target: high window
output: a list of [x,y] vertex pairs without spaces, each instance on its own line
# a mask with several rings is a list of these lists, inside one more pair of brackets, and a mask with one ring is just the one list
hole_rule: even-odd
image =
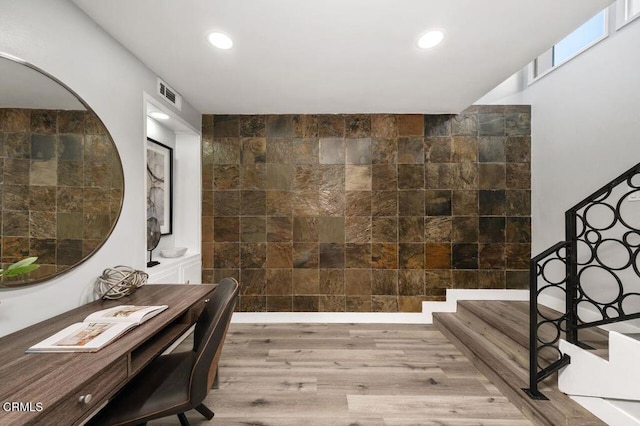
[[605,37],[607,28],[606,21],[606,11],[603,10],[555,45],[553,47],[553,59],[552,66],[556,66],[564,62],[584,50],[591,45]]
[[623,27],[636,19],[640,21],[640,0],[617,0],[614,5],[601,11],[532,62],[531,72],[529,74],[529,81],[532,82],[545,75],[552,70],[588,49],[609,35],[609,14],[612,13],[611,22],[615,23],[615,31],[619,30]]
[[[559,66],[600,41],[608,35],[608,28],[607,21],[608,19],[607,8],[594,16],[534,61],[534,78],[540,77],[548,72],[555,67]],[[635,2],[640,4],[640,0],[626,0]]]

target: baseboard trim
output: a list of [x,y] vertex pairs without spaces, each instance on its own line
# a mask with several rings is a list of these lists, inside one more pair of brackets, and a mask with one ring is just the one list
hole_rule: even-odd
[[232,319],[232,323],[393,323],[426,324],[426,316],[422,313],[389,313],[367,312],[234,312]]
[[500,290],[488,289],[484,290],[472,289],[468,290],[460,289],[448,289],[446,293],[446,301],[438,302],[432,302],[428,301],[422,302],[422,312],[416,313],[389,313],[367,312],[234,312],[231,322],[236,323],[383,323],[416,324],[431,324],[433,320],[432,313],[437,312],[456,312],[458,300],[528,300],[529,290]]

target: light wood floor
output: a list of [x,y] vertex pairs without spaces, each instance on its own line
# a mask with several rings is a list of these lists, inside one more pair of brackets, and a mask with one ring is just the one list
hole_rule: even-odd
[[[220,362],[219,388],[212,390],[204,403],[217,414],[209,423],[194,410],[186,415],[192,425],[319,426],[445,425],[458,426],[484,425],[489,426],[522,426],[531,424],[440,332],[430,325],[346,324],[231,324]],[[154,421],[148,425],[180,425],[176,416]]]

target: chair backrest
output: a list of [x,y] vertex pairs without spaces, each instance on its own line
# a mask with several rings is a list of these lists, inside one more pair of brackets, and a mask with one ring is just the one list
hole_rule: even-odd
[[212,385],[226,334],[238,295],[239,289],[238,282],[232,278],[225,278],[218,285],[207,303],[196,324],[194,335],[194,348],[196,359],[190,376],[190,400],[194,407],[203,401]]

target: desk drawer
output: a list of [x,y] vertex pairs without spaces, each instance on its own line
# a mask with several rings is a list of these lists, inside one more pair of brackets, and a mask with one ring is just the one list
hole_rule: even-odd
[[[111,392],[124,382],[127,376],[127,359],[123,357],[104,370],[101,374],[90,381],[77,391],[71,394],[57,406],[50,410],[45,410],[35,424],[40,425],[49,425],[53,424],[62,425],[72,425],[78,423],[78,421],[95,409],[109,397]],[[88,394],[91,395],[89,402],[82,402],[82,398],[86,398]]]

